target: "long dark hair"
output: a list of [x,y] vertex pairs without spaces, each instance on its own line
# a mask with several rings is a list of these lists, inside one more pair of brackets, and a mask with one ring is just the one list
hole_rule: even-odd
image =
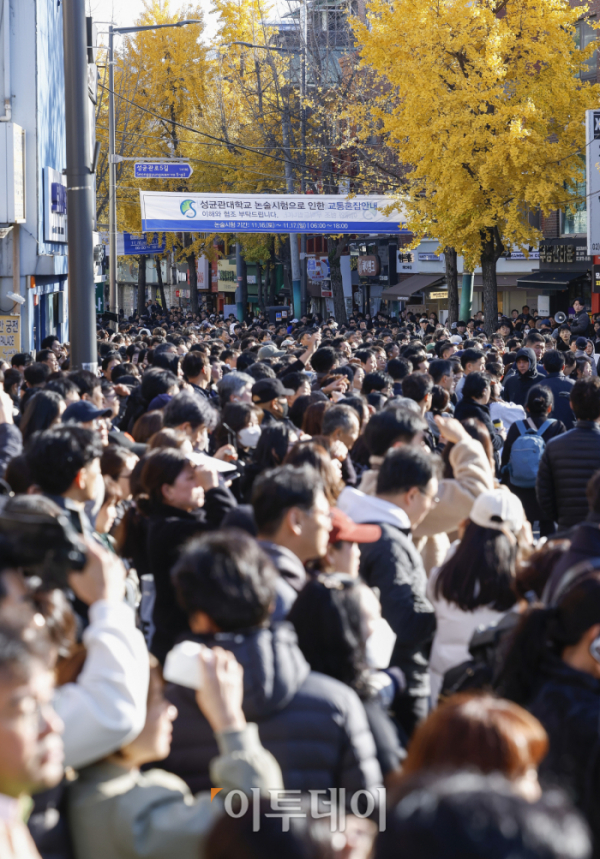
[[140,495],[136,500],[138,508],[142,513],[147,514],[154,508],[165,503],[162,491],[163,484],[172,485],[184,469],[190,462],[188,456],[178,449],[172,448],[158,448],[153,450],[144,458],[140,479],[144,494]]
[[546,417],[548,411],[552,409],[554,405],[554,397],[550,388],[542,385],[536,385],[529,390],[526,401],[526,409],[532,416],[539,417]]
[[270,425],[262,429],[262,433],[258,442],[252,462],[256,468],[258,473],[271,468],[281,465],[287,453],[290,444],[295,438],[285,423]]
[[253,414],[258,414],[256,407],[248,403],[228,403],[222,410],[220,422],[215,431],[214,437],[217,448],[227,444],[236,444],[236,437],[238,432],[249,425]]
[[435,596],[456,604],[464,611],[471,611],[482,606],[489,606],[493,609],[500,612],[506,611],[514,605],[516,598],[513,588],[517,550],[516,541],[512,541],[505,533],[497,529],[483,528],[470,521],[462,539],[454,554],[441,568],[435,583]]
[[530,701],[535,684],[540,680],[540,665],[549,656],[560,657],[566,647],[578,644],[585,632],[600,621],[600,571],[583,564],[584,569],[568,583],[569,573],[565,577],[553,604],[547,607],[537,606],[530,608],[523,617],[514,635],[495,684],[497,692],[504,697],[524,705]]
[[20,427],[24,442],[27,442],[34,432],[47,429],[52,426],[59,416],[60,412],[60,405],[63,399],[59,394],[53,391],[38,390],[31,398],[25,407]]
[[343,579],[336,576],[321,576],[307,583],[298,596],[288,616],[289,621],[295,626],[299,646],[312,670],[331,676],[351,687],[363,698],[369,697],[369,690],[365,680],[367,669],[366,664],[364,635],[362,629],[360,599],[357,580]]

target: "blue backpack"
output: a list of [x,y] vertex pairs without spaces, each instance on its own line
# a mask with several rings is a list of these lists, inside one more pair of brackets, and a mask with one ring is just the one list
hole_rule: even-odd
[[548,419],[536,430],[522,421],[517,421],[516,424],[520,434],[513,444],[507,469],[510,477],[510,481],[514,486],[524,488],[535,488],[540,461],[546,446],[542,435],[554,421],[554,419]]

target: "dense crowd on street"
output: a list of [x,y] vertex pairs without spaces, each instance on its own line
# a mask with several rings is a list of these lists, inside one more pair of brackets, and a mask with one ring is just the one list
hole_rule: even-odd
[[600,332],[600,321],[577,299],[563,324],[522,307],[484,326],[483,314],[446,326],[433,314],[356,314],[345,325],[314,315],[273,321],[258,311],[244,320],[148,303],[145,316],[98,321],[98,373],[73,367],[69,344],[49,335],[36,353],[14,354],[0,369],[0,859],[494,859],[596,859],[600,858]]

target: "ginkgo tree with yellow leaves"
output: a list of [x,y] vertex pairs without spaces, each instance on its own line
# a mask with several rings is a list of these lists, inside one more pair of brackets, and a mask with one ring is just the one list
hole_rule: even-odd
[[506,249],[527,249],[541,237],[528,215],[535,210],[546,213],[569,204],[569,189],[583,179],[585,146],[584,111],[599,105],[599,86],[580,80],[581,66],[595,48],[593,44],[583,51],[576,49],[574,24],[586,13],[586,7],[572,8],[566,0],[369,0],[367,26],[356,26],[364,74],[372,77],[374,98],[367,113],[361,117],[363,131],[371,133],[374,126],[407,169],[404,205],[416,242],[425,234],[437,237],[441,247],[451,246],[464,256],[467,267],[482,266],[486,328],[491,328],[497,318],[496,262]]

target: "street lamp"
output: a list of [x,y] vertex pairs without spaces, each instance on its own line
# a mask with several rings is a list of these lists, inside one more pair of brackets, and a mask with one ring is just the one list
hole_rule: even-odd
[[176,28],[194,24],[202,24],[201,20],[191,19],[168,24],[131,27],[116,27],[110,24],[108,32],[109,40],[108,46],[109,80],[109,223],[109,300],[110,309],[118,316],[119,310],[117,282],[117,217],[116,194],[116,165],[118,161],[116,154],[116,139],[114,93],[114,36],[166,28]]
[[[292,274],[292,289],[294,312],[298,314],[298,302],[300,306],[300,315],[305,315],[307,311],[307,286],[305,272],[306,244],[306,235],[301,233],[301,253],[298,252],[297,233],[289,233]],[[306,119],[305,100],[306,78],[306,42],[305,38],[306,22],[306,6],[304,1],[301,7],[304,11],[301,28],[302,32],[301,67],[301,129],[302,163],[301,189],[304,194],[306,187],[305,175],[306,159]],[[286,110],[282,126],[284,150],[286,157],[284,166],[288,193],[293,193],[294,186],[291,161],[289,116]],[[261,45],[240,41],[233,41],[222,46],[227,47],[235,45],[284,53],[298,53],[297,49],[266,45]]]

